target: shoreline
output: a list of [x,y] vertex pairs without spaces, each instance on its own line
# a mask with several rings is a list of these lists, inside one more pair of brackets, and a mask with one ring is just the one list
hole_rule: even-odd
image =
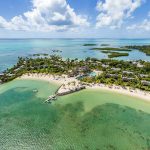
[[105,87],[101,87],[97,85],[92,86],[94,87],[88,87],[87,89],[93,90],[91,89],[96,90],[104,90],[108,91],[113,92],[124,95],[137,98],[145,101],[150,102],[150,94],[147,92],[141,91],[138,89],[134,90],[133,89],[131,93],[128,87],[128,89],[122,89],[120,86],[120,89],[116,89],[114,88],[118,86],[114,86],[113,88],[109,88],[109,86],[105,85],[103,86]]
[[[138,89],[132,90],[128,87],[125,88],[127,89],[124,89],[120,86],[115,86],[117,85],[110,86],[102,84],[91,84],[86,86],[86,89],[101,90],[105,90],[113,92],[120,94],[127,95],[132,97],[136,97],[140,99],[145,101],[150,102],[150,92],[144,91],[142,91]],[[16,79],[20,79],[25,80],[25,79],[30,80],[39,80],[48,81],[49,83],[53,83],[59,85],[66,84],[70,82],[74,82],[74,81],[78,82],[80,81],[72,77],[70,78],[67,77],[67,75],[62,75],[60,76],[56,75],[52,75],[40,74],[34,73],[36,74],[25,74],[22,76]]]
[[22,76],[16,79],[27,79],[38,80],[42,80],[47,81],[51,83],[53,83],[59,85],[74,81],[76,80],[77,82],[78,80],[74,78],[68,78],[67,75],[57,76],[59,75],[52,75],[40,74],[34,73],[36,74],[25,74]]

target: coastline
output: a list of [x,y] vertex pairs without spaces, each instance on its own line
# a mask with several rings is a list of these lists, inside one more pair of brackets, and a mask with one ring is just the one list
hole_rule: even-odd
[[52,75],[40,74],[42,73],[38,74],[37,73],[33,74],[25,74],[17,79],[27,79],[31,80],[29,79],[34,80],[42,80],[57,84],[58,85],[64,84],[70,82],[75,81],[75,79],[73,78],[68,78],[67,75],[58,76],[56,75]]
[[[136,97],[140,99],[145,101],[150,102],[150,92],[144,91],[138,90],[140,89],[131,90],[129,87],[123,88],[120,86],[114,86],[116,85],[111,86],[102,84],[91,84],[86,86],[86,89],[101,90],[105,90],[113,92],[120,94],[127,95],[132,97]],[[52,75],[40,74],[34,73],[36,74],[25,74],[17,79],[26,80],[42,80],[50,82],[48,83],[53,83],[59,85],[59,86],[63,84],[66,84],[70,82],[75,82],[73,81],[79,82],[78,80],[72,77],[70,78],[66,76],[68,75],[62,75],[60,76],[56,75]]]

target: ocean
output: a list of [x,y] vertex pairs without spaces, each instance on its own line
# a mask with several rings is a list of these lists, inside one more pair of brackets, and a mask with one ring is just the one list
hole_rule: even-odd
[[[44,103],[48,96],[54,93],[59,86],[45,81],[29,80],[20,80],[18,79],[5,84],[0,85],[0,150],[150,150],[150,103],[146,101],[137,98],[124,95],[103,90],[86,90],[60,97],[56,101],[51,104]],[[88,43],[94,43],[99,45],[104,44],[109,44],[116,47],[127,45],[142,45],[149,44],[150,40],[146,39],[76,39],[6,39],[0,39],[0,72],[12,66],[17,62],[17,58],[20,56],[24,57],[29,56],[35,53],[41,53],[56,54],[51,51],[57,49],[62,51],[62,53],[56,53],[64,58],[76,58],[83,59],[87,57],[95,57],[101,59],[108,56],[100,52],[91,50],[91,47],[84,47],[83,44]],[[140,59],[150,61],[150,58],[143,53],[136,50],[129,53],[131,54],[127,57],[121,57],[116,59],[129,60],[138,60]],[[32,92],[37,89],[37,93]]]
[[[18,57],[27,57],[33,54],[37,53],[41,53],[54,54],[62,56],[64,58],[71,58],[71,59],[75,58],[84,59],[88,57],[93,57],[101,59],[104,58],[108,58],[107,55],[98,51],[91,50],[92,47],[86,47],[82,44],[93,43],[98,45],[95,47],[99,47],[102,44],[110,44],[110,46],[115,47],[123,46],[128,45],[145,45],[150,44],[150,39],[0,39],[0,72],[4,71],[4,70],[13,66],[17,61]],[[145,56],[147,55],[137,50],[133,50],[132,52],[129,52],[129,56],[117,58],[117,59],[124,60],[137,60],[141,59],[146,61],[150,61],[150,56]],[[60,53],[55,53],[51,50],[58,50],[63,51]]]

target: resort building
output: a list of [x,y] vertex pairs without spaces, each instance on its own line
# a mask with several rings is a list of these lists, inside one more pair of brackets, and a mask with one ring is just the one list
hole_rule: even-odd
[[130,75],[135,74],[133,72],[129,71],[124,71],[121,73]]
[[102,64],[103,69],[104,68],[108,68],[110,66],[108,65]]
[[138,75],[142,78],[146,78],[150,76],[148,75],[142,74]]
[[2,73],[0,73],[0,77],[1,77],[5,74]]
[[120,68],[111,68],[111,70],[116,71],[120,71],[122,69]]
[[108,78],[112,77],[117,79],[118,77],[118,75],[116,74],[106,74],[106,78]]
[[134,78],[122,77],[122,80],[125,82],[132,81],[136,79]]
[[83,76],[90,72],[90,68],[86,66],[81,66],[83,67],[78,67],[72,70],[69,70],[68,72],[68,76],[71,77],[79,76]]
[[146,86],[150,86],[150,81],[147,81],[143,80],[141,81],[142,85]]
[[138,68],[143,68],[145,66],[139,63],[137,65]]

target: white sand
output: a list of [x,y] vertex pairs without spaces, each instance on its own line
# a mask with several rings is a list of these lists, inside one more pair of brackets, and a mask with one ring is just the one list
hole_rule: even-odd
[[[88,89],[99,89],[113,91],[111,92],[116,92],[122,94],[136,97],[150,102],[150,92],[142,91],[138,89],[134,90],[130,90],[129,88],[125,89],[121,88],[123,87],[118,86],[114,86],[110,87],[102,84],[93,84],[90,86],[85,87]],[[53,83],[60,85],[64,84],[67,85],[67,83],[72,82],[80,82],[77,79],[73,78],[68,78],[67,75],[57,76],[42,74],[26,74],[19,78],[20,79],[24,79],[39,80],[43,80]]]
[[[150,93],[145,91],[142,91],[138,89],[134,90],[129,90],[131,89],[127,87],[127,89],[123,89],[122,87],[116,86],[115,85],[110,88],[109,86],[102,85],[98,86],[100,85],[92,85],[92,87],[86,87],[89,89],[94,89],[98,90],[99,89],[106,90],[119,93],[122,94],[135,97],[139,98],[143,100],[149,101],[150,103]],[[119,88],[114,88],[117,87]]]
[[50,75],[42,74],[38,74],[34,73],[36,74],[25,74],[18,79],[25,79],[38,80],[42,80],[57,84],[59,85],[63,84],[67,84],[69,82],[78,81],[74,78],[68,78],[67,75],[58,76],[56,75]]

